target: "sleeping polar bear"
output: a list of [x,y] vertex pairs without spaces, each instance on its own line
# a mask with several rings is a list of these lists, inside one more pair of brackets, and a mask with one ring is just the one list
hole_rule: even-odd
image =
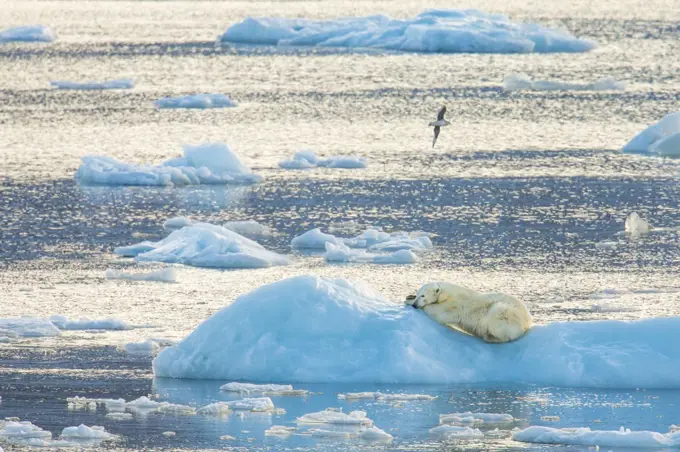
[[532,321],[531,316],[524,304],[519,300],[511,296],[500,293],[482,293],[460,286],[443,282],[424,284],[418,291],[417,295],[407,297],[406,303],[418,309],[422,308],[429,317],[441,324],[455,327],[480,338],[488,342],[499,343],[512,341],[522,336],[531,327]]

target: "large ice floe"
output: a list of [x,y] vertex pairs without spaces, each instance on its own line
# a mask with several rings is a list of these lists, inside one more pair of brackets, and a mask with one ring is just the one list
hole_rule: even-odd
[[504,90],[509,91],[527,90],[540,91],[596,91],[625,90],[627,83],[616,80],[610,77],[603,77],[592,83],[565,82],[545,80],[538,80],[532,79],[526,74],[520,73],[518,74],[511,74],[504,77],[503,84]]
[[624,146],[622,150],[625,153],[633,153],[650,154],[665,157],[680,157],[680,111],[665,116],[660,120],[639,133]]
[[235,107],[239,105],[228,96],[221,94],[194,94],[196,95],[191,95],[175,97],[166,97],[158,99],[154,104],[158,109],[176,109],[180,108],[191,109],[202,109],[225,108]]
[[252,173],[250,169],[242,163],[236,154],[225,143],[205,143],[197,146],[189,145],[184,145],[184,156],[171,159],[159,165],[138,165],[121,162],[111,157],[103,156],[86,156],[82,158],[82,163],[75,175],[78,182],[85,185],[114,185],[161,186],[174,185],[178,186],[206,184],[247,184],[259,182],[262,178]]
[[31,25],[29,26],[20,26],[7,28],[0,30],[0,43],[17,42],[51,42],[56,39],[54,33],[47,27],[39,25]]
[[318,157],[314,152],[308,150],[306,151],[299,151],[295,153],[293,159],[283,161],[278,164],[282,169],[306,169],[322,167],[324,168],[351,169],[355,169],[366,168],[368,164],[366,159],[363,157],[339,155],[340,156],[333,156],[323,159]]
[[190,225],[174,231],[165,238],[157,242],[145,241],[137,244],[115,248],[114,252],[122,256],[133,257],[138,261],[147,261],[171,263],[177,263],[200,267],[225,268],[261,268],[289,264],[290,260],[284,256],[268,250],[259,244],[227,228],[209,223],[194,222]]
[[680,432],[661,433],[650,431],[632,431],[623,427],[618,430],[608,431],[592,430],[586,427],[580,428],[554,428],[539,426],[533,426],[514,433],[512,438],[516,441],[531,443],[567,445],[608,447],[649,449],[664,448],[680,448]]
[[294,19],[270,17],[248,18],[241,22],[233,25],[219,38],[224,42],[290,46],[310,46],[381,49],[414,52],[467,53],[585,52],[595,48],[594,42],[577,38],[565,31],[554,30],[535,24],[513,23],[504,15],[486,13],[471,9],[463,10],[450,9],[446,10],[426,10],[414,18],[397,20],[383,15],[325,20]]
[[100,82],[93,81],[83,82],[57,81],[51,81],[50,85],[58,89],[67,90],[99,90],[122,89],[130,89],[134,87],[134,81],[130,79],[115,79],[117,80],[112,80]]
[[437,324],[422,311],[386,299],[366,285],[341,279],[334,280],[311,276],[299,276],[264,286],[242,296],[201,324],[187,337],[175,346],[164,349],[153,362],[154,374],[159,377],[253,381],[304,382],[437,383],[508,383],[579,387],[648,388],[679,388],[680,350],[676,345],[680,335],[680,318],[658,318],[632,322],[618,321],[560,322],[534,327],[522,338],[507,344],[489,344],[479,339]]

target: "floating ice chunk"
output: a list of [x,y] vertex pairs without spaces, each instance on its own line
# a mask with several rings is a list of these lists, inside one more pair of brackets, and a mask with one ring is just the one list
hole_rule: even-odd
[[610,249],[614,250],[618,247],[618,242],[608,241],[603,241],[595,244],[596,249]]
[[453,413],[440,415],[440,424],[464,426],[477,426],[482,425],[486,426],[493,425],[511,424],[515,422],[514,416],[508,414],[490,413],[482,413],[464,412],[462,413]]
[[561,420],[559,416],[552,416],[546,415],[548,416],[541,416],[541,421],[548,422],[557,422]]
[[97,405],[103,405],[108,411],[125,411],[125,399],[107,399],[95,398],[95,399],[84,397],[76,396],[74,397],[70,397],[66,399],[69,407],[69,409],[83,409],[92,410],[96,409]]
[[262,178],[255,174],[241,162],[234,152],[225,143],[206,143],[196,146],[184,145],[184,157],[174,158],[156,166],[146,165],[139,165],[124,163],[110,157],[100,156],[86,156],[82,158],[82,163],[75,175],[78,182],[85,185],[127,185],[150,186],[216,184],[247,184],[259,182]]
[[417,262],[417,257],[412,251],[403,249],[389,254],[377,254],[369,253],[362,249],[351,249],[347,246],[342,244],[335,244],[327,242],[324,257],[327,262],[367,263],[380,264],[412,264]]
[[297,428],[278,425],[272,425],[269,429],[265,430],[265,436],[274,436],[284,438],[286,438],[293,434],[297,431]]
[[248,383],[230,382],[220,387],[220,391],[228,392],[247,393],[245,394],[258,393],[273,396],[305,396],[309,394],[308,390],[295,390],[292,385],[266,384],[256,384]]
[[120,319],[112,318],[92,320],[87,318],[78,320],[68,319],[66,316],[55,315],[50,318],[51,322],[61,330],[129,330],[133,328],[126,322]]
[[[623,153],[651,153],[654,144],[662,140],[667,137],[680,133],[680,112],[676,112],[667,115],[657,122],[651,125],[637,135],[622,148]],[[661,147],[662,152],[668,152],[671,143],[675,142],[675,138],[667,144],[665,144]]]
[[567,32],[549,29],[535,24],[514,23],[504,16],[496,14],[487,14],[477,10],[427,10],[412,19],[394,20],[382,15],[321,21],[302,19],[266,18],[248,18],[230,27],[220,38],[223,42],[296,46],[313,46],[359,48],[375,48],[416,52],[467,53],[585,52],[595,47],[593,42],[576,38]]
[[269,236],[273,234],[270,228],[257,222],[253,220],[245,220],[243,221],[230,221],[223,224],[222,226],[239,234],[250,237],[254,237]]
[[8,343],[12,342],[12,339],[10,337],[4,336],[0,336],[0,343]]
[[483,433],[478,429],[465,426],[455,426],[446,424],[430,429],[430,434],[445,440],[473,438],[484,437]]
[[130,413],[124,412],[111,412],[106,414],[106,417],[113,420],[119,420],[117,421],[127,420],[131,420],[134,416]]
[[236,438],[230,435],[222,435],[221,437],[220,435],[220,440],[226,441],[235,440]]
[[174,437],[176,436],[176,432],[172,431],[166,431],[162,433],[163,436],[170,437]]
[[196,95],[191,95],[175,97],[166,97],[157,100],[154,105],[160,109],[174,109],[178,108],[197,109],[228,108],[238,106],[238,104],[228,96],[221,94],[194,94]]
[[313,436],[317,438],[336,439],[348,439],[355,435],[351,432],[338,430],[316,429],[311,429],[307,431]]
[[338,394],[338,399],[343,400],[349,400],[372,399],[386,401],[429,401],[437,399],[437,397],[424,394],[406,394],[400,393],[394,394],[390,394],[378,392],[361,392],[359,393],[345,393]]
[[608,77],[604,77],[592,83],[586,83],[564,82],[544,80],[533,80],[526,74],[521,73],[519,74],[513,74],[505,76],[503,83],[504,90],[509,91],[525,90],[544,91],[592,91],[625,90],[627,83]]
[[232,413],[232,411],[227,403],[223,402],[217,402],[202,407],[197,410],[197,413],[203,415],[214,415],[219,416],[226,415]]
[[394,234],[396,235],[391,235],[389,239],[383,242],[374,244],[369,247],[369,250],[374,251],[388,251],[393,252],[403,250],[422,251],[433,248],[432,242],[428,236],[420,236],[412,238],[408,235],[404,235]]
[[334,168],[352,169],[367,168],[367,161],[364,157],[348,156],[332,156],[325,159],[320,159],[316,154],[311,151],[299,151],[294,156],[292,160],[286,160],[279,163],[279,167],[286,169],[306,169],[319,167]]
[[316,228],[292,239],[291,246],[298,249],[325,249],[327,243],[338,244],[342,244],[342,240],[335,236],[321,232],[320,228]]
[[17,317],[15,318],[0,318],[0,335],[11,337],[46,337],[59,336],[62,332],[49,320],[41,318],[27,317]]
[[664,137],[652,144],[649,150],[652,153],[662,157],[666,157],[675,158],[680,157],[680,132],[674,133]]
[[89,427],[83,424],[76,427],[68,427],[64,428],[61,434],[62,438],[94,439],[97,440],[112,440],[118,437],[106,431],[104,427],[100,426],[95,426]]
[[4,439],[10,442],[20,442],[24,440],[36,438],[43,439],[52,439],[52,433],[44,430],[28,421],[8,421],[6,422],[0,422],[0,438]]
[[358,438],[365,441],[380,442],[388,442],[392,441],[393,437],[389,434],[383,430],[377,427],[374,426],[360,430],[358,434]]
[[160,351],[160,345],[154,341],[148,340],[148,341],[133,343],[129,343],[124,346],[124,351],[128,354],[132,355],[145,356],[150,356],[155,354]]
[[194,223],[191,219],[184,217],[174,217],[167,220],[163,223],[163,228],[167,230],[171,230],[180,229],[186,226],[190,226]]
[[157,406],[156,411],[161,413],[165,413],[179,415],[193,415],[197,412],[195,408],[187,405],[174,404],[167,402],[162,402]]
[[328,409],[318,412],[305,414],[297,419],[295,423],[302,424],[330,424],[353,425],[363,425],[370,426],[374,423],[372,420],[366,417],[366,412],[362,411],[353,411],[348,414],[338,411]]
[[98,90],[121,89],[130,89],[134,87],[134,81],[130,79],[117,79],[119,80],[114,80],[99,82],[92,81],[86,82],[53,81],[49,82],[52,86],[58,89],[69,90]]
[[168,267],[163,269],[144,273],[128,273],[112,269],[108,269],[106,272],[107,279],[112,280],[147,281],[156,282],[165,282],[172,283],[177,282],[176,270],[172,267]]
[[650,232],[651,228],[648,222],[642,219],[637,213],[633,212],[626,218],[625,223],[625,232],[634,238],[639,237]]
[[[178,263],[200,267],[229,268],[262,268],[280,265],[286,265],[291,262],[287,257],[267,250],[259,244],[226,228],[212,224],[195,222],[191,225],[174,231],[166,238],[158,242],[143,242],[139,244],[115,249],[114,253],[126,256],[135,256],[136,261],[147,261],[171,263]],[[142,252],[135,255],[138,250]]]
[[54,33],[47,27],[40,25],[32,25],[30,26],[22,26],[7,28],[0,30],[0,43],[17,42],[52,42],[56,39]]
[[586,446],[614,447],[629,448],[664,448],[680,446],[680,435],[676,433],[665,434],[649,431],[634,431],[622,428],[617,431],[593,431],[586,427],[582,428],[566,428],[562,429],[538,426],[533,426],[515,433],[511,436],[515,441],[544,444],[556,444]]
[[241,400],[225,402],[228,407],[234,410],[240,410],[258,412],[270,412],[275,411],[275,407],[272,401],[269,397],[262,397],[260,398],[245,398]]
[[156,377],[258,381],[264,375],[275,382],[451,383],[514,383],[553,386],[615,388],[678,388],[677,367],[680,363],[680,318],[654,318],[630,322],[620,321],[557,322],[535,326],[519,340],[504,344],[489,344],[471,336],[458,333],[431,320],[424,312],[387,300],[367,285],[340,279],[329,279],[312,276],[299,276],[263,286],[237,299],[198,326],[189,336],[175,346],[163,349],[152,364]]

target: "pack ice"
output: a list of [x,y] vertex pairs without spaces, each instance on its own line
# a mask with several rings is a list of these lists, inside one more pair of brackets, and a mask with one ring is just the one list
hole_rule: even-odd
[[0,30],[0,43],[17,42],[52,42],[56,39],[54,33],[47,27],[40,25],[31,25],[29,26],[20,26],[7,28]]
[[429,53],[511,53],[586,52],[596,47],[594,42],[577,38],[566,31],[554,30],[535,24],[516,23],[499,14],[489,14],[473,9],[428,9],[412,19],[392,19],[383,15],[325,20],[294,19],[271,17],[248,18],[230,27],[219,39],[224,42],[289,46],[312,46],[358,48],[372,48],[401,51]]
[[172,232],[165,238],[157,242],[151,242],[147,241],[132,245],[115,248],[114,252],[122,256],[133,257],[138,261],[147,261],[171,263],[177,263],[200,267],[227,268],[262,268],[291,263],[287,257],[268,250],[256,242],[224,227],[208,223],[194,222],[189,225]]
[[680,350],[676,345],[680,335],[680,318],[658,318],[631,322],[617,321],[561,322],[535,327],[519,340],[504,344],[488,344],[479,339],[437,324],[420,311],[386,299],[366,285],[341,279],[332,280],[314,276],[299,276],[263,286],[237,299],[198,326],[188,337],[175,346],[164,349],[153,362],[155,376],[163,377],[269,382],[460,383],[515,383],[554,386],[636,388],[679,388]]
[[634,153],[651,154],[666,157],[680,157],[680,111],[665,116],[660,120],[639,133],[622,148],[623,153]]
[[122,185],[157,186],[173,185],[177,186],[207,184],[247,184],[259,182],[262,178],[252,173],[250,169],[242,163],[236,154],[225,143],[205,143],[197,146],[189,145],[184,145],[184,156],[171,159],[157,166],[128,164],[107,156],[86,156],[82,158],[82,163],[75,175],[77,182],[84,185],[109,185],[113,186]]

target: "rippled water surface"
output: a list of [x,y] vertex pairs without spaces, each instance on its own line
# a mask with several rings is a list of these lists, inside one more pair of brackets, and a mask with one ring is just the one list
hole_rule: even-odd
[[[241,449],[268,450],[337,448],[359,450],[369,447],[352,441],[324,442],[304,436],[282,441],[263,436],[270,424],[290,425],[297,416],[331,406],[365,410],[377,425],[396,437],[391,446],[370,446],[379,449],[513,450],[528,447],[503,437],[443,444],[427,435],[442,412],[469,411],[509,412],[521,420],[518,426],[541,425],[645,429],[666,432],[677,419],[678,391],[606,391],[553,388],[303,386],[324,395],[274,400],[288,412],[280,418],[254,415],[216,419],[154,415],[114,423],[101,412],[67,412],[65,398],[74,395],[133,398],[150,393],[172,402],[199,405],[220,400],[219,383],[153,380],[148,358],[130,358],[115,347],[156,336],[177,340],[237,296],[282,278],[306,273],[366,280],[396,303],[429,280],[451,280],[482,290],[510,292],[526,302],[538,324],[561,320],[630,319],[680,314],[680,286],[677,281],[679,200],[676,161],[622,154],[619,149],[637,132],[678,107],[680,98],[680,10],[673,1],[533,2],[524,0],[442,1],[283,2],[7,1],[0,7],[0,27],[37,23],[52,27],[59,39],[53,44],[0,44],[0,317],[63,315],[94,318],[115,317],[147,327],[119,332],[67,332],[60,337],[0,344],[0,417],[18,416],[57,433],[70,424],[102,425],[125,439],[109,448]],[[326,18],[377,13],[406,18],[434,7],[470,7],[507,14],[511,19],[565,28],[577,36],[597,41],[600,47],[587,54],[455,55],[215,44],[217,36],[248,15]],[[103,276],[107,268],[133,268],[134,263],[112,255],[113,247],[165,236],[162,221],[177,214],[212,222],[253,218],[278,232],[262,242],[267,247],[294,257],[294,265],[269,269],[225,271],[179,267],[177,284],[110,281]],[[249,187],[121,188],[78,186],[73,177],[83,155],[99,154],[137,163],[158,163],[181,154],[183,143],[224,140],[265,181]],[[414,266],[327,265],[320,256],[291,252],[290,239],[308,229],[349,221],[395,230],[434,232],[435,249]],[[625,92],[504,92],[502,77],[519,71],[538,79],[590,82],[605,76],[629,82]],[[302,148],[322,155],[353,154],[368,158],[368,169],[284,171],[277,164]],[[153,103],[158,97],[220,91],[239,101],[239,108],[208,110],[155,110]],[[412,402],[401,408],[375,402],[339,403],[336,392],[376,390],[422,392],[439,396],[435,402]],[[50,89],[49,80],[101,80],[134,77],[133,91],[63,91]],[[636,241],[622,235],[624,218],[635,210],[660,230]],[[452,126],[443,129],[435,149],[431,148],[431,130],[426,126],[442,103],[447,104]],[[540,421],[543,415],[560,415],[559,423]],[[618,242],[615,248],[595,248],[602,241]],[[222,434],[236,437],[232,443],[218,440]]]

